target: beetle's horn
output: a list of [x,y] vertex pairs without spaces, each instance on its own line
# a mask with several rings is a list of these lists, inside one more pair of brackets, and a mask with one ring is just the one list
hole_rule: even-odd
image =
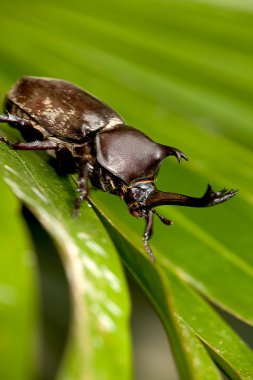
[[161,154],[162,159],[168,156],[172,155],[176,157],[179,163],[181,163],[183,157],[187,162],[188,160],[188,159],[185,153],[184,153],[180,150],[176,148],[164,145],[158,144],[160,146]]
[[238,191],[233,189],[229,190],[226,188],[218,192],[213,192],[211,185],[208,185],[207,189],[205,193],[201,198],[197,198],[179,194],[175,193],[163,192],[156,190],[153,191],[145,201],[145,206],[148,208],[152,208],[163,205],[175,205],[193,207],[206,207],[213,206],[226,201],[233,197]]

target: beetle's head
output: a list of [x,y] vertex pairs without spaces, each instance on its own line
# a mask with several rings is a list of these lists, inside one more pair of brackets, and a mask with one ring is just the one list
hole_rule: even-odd
[[150,211],[156,214],[164,224],[170,225],[173,223],[157,213],[155,208],[162,205],[176,205],[192,207],[208,207],[217,205],[226,201],[233,197],[239,190],[230,190],[226,188],[218,192],[214,192],[210,184],[208,186],[206,191],[202,197],[197,198],[175,193],[165,192],[160,191],[155,188],[154,181],[144,180],[143,181],[139,181],[128,187],[124,198],[132,215],[136,217],[146,217]]
[[[161,205],[160,200],[160,195],[165,193],[160,192],[156,189],[153,181],[149,180],[137,181],[133,186],[129,187],[124,199],[128,205],[129,211],[134,217],[145,217],[150,210],[159,217],[162,222],[167,225],[171,225],[173,222],[167,219],[156,212],[155,207]],[[167,193],[168,195],[171,193]]]
[[145,215],[146,205],[146,201],[151,193],[153,192],[155,188],[153,182],[154,181],[149,181],[145,180],[147,181],[141,181],[137,182],[128,188],[126,193],[124,197],[125,202],[126,202],[130,212],[133,216],[137,217],[141,217]]

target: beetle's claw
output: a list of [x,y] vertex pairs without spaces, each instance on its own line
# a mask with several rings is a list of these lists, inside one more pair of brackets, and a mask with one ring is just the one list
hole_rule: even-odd
[[4,143],[9,146],[12,146],[12,144],[9,140],[4,137],[0,136],[0,141]]
[[80,209],[75,207],[74,208],[72,211],[72,217],[75,218],[79,218],[81,213],[80,214]]
[[0,141],[6,143],[7,143],[8,140],[5,138],[1,136],[0,137]]
[[82,202],[86,201],[88,197],[88,193],[87,190],[79,187],[80,188],[76,188],[76,193],[77,191],[78,195],[75,200],[74,205],[73,212],[72,210],[72,215],[75,219],[76,218],[80,216],[80,209]]
[[209,183],[206,191],[203,197],[203,200],[206,206],[213,206],[224,202],[228,200],[238,193],[238,189],[234,190],[233,189],[229,190],[228,189],[227,187],[218,192],[214,192],[211,185]]
[[152,251],[147,239],[146,240],[144,236],[143,241],[145,249],[148,254],[150,259],[153,264],[155,263],[155,257]]

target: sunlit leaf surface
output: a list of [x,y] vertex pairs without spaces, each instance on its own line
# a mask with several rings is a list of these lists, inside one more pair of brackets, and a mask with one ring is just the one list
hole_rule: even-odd
[[34,338],[34,330],[36,326],[36,306],[34,294],[34,287],[37,285],[34,277],[34,266],[31,253],[31,247],[27,240],[27,234],[19,214],[20,208],[17,201],[1,178],[0,183],[0,188],[2,201],[0,213],[1,223],[1,254],[0,277],[0,378],[15,380],[29,378],[32,373],[32,341]]
[[45,155],[29,155],[29,152],[12,152],[4,146],[1,150],[2,176],[17,196],[27,205],[53,237],[57,243],[70,285],[72,297],[73,311],[73,326],[71,330],[75,340],[72,344],[77,346],[74,359],[72,356],[72,350],[68,351],[67,359],[70,363],[64,370],[63,378],[70,376],[77,378],[85,377],[111,379],[120,371],[125,378],[129,378],[129,352],[128,329],[126,323],[128,319],[128,301],[124,281],[115,250],[104,232],[102,227],[91,208],[86,204],[83,208],[82,218],[76,219],[71,218],[71,209],[73,202],[74,192],[69,181],[60,178],[48,164]]

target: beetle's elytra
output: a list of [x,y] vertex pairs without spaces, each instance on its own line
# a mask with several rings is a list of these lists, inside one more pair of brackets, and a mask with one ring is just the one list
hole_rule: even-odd
[[97,189],[115,194],[125,201],[131,214],[136,217],[143,217],[146,222],[146,226],[143,238],[145,248],[153,262],[154,257],[148,242],[152,234],[153,220],[153,215],[157,214],[162,222],[169,225],[171,221],[156,213],[155,207],[162,205],[177,205],[195,207],[204,207],[216,205],[229,199],[235,195],[237,191],[225,189],[219,192],[214,192],[210,185],[202,198],[196,198],[178,194],[158,191],[155,186],[155,179],[161,162],[168,156],[174,155],[180,163],[182,158],[187,160],[186,155],[178,149],[160,144],[153,141],[142,132],[125,124],[123,119],[108,106],[79,87],[63,80],[26,76],[18,81],[6,96],[4,108],[6,114],[0,115],[0,122],[5,122],[14,127],[19,129],[26,142],[13,143],[0,136],[0,140],[14,149],[21,150],[54,150],[58,166],[66,174],[79,172],[79,180],[78,197],[75,202],[75,213],[79,210],[81,202],[87,198],[88,192],[88,178]]

